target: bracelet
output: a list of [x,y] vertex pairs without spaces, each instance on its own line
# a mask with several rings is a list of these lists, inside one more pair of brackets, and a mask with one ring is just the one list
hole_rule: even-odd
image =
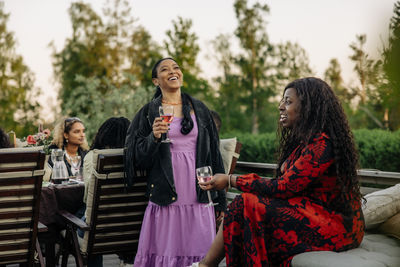
[[232,174],[228,175],[228,189],[231,189],[231,182]]

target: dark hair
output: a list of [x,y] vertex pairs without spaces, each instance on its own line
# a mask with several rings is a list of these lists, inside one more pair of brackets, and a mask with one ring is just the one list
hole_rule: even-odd
[[215,124],[217,128],[218,133],[219,132],[222,124],[222,121],[218,113],[219,112],[213,111],[215,110],[210,110],[212,116]]
[[130,122],[127,118],[123,117],[111,117],[102,124],[98,130],[90,149],[94,149],[117,148],[123,148],[125,143],[125,139],[126,135]]
[[327,134],[332,142],[335,161],[336,172],[341,189],[341,199],[344,201],[348,200],[349,194],[361,199],[359,184],[357,173],[358,163],[358,154],[356,150],[353,135],[350,129],[346,116],[338,99],[331,88],[327,83],[320,79],[311,77],[298,79],[290,83],[285,87],[285,91],[289,88],[295,89],[299,98],[300,103],[299,118],[294,124],[292,128],[285,128],[280,124],[278,124],[278,138],[279,142],[277,175],[281,174],[279,167],[299,144],[306,145],[310,142],[314,135],[323,132]]
[[70,129],[71,131],[72,126],[75,122],[79,122],[83,124],[83,122],[77,117],[69,117],[64,120],[64,131],[65,133],[69,133]]
[[[190,101],[190,96],[185,93],[181,92],[182,106],[182,112],[184,117],[183,118],[181,122],[181,132],[182,134],[187,135],[193,129],[194,125],[193,121],[191,117],[190,112],[192,108]],[[168,57],[160,59],[156,62],[152,69],[152,78],[157,78],[157,71],[159,66],[161,62],[168,59],[172,60],[176,62],[173,58],[169,57]],[[162,95],[161,87],[157,86],[156,91],[153,97],[153,99],[155,99]]]
[[8,148],[12,147],[11,142],[10,144],[9,136],[5,133],[3,129],[0,128],[0,148]]

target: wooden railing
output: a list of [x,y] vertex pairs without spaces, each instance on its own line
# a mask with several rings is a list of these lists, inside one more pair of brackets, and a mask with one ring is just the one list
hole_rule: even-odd
[[[365,169],[359,169],[358,173],[361,183],[361,191],[363,195],[400,183],[400,172],[389,172],[377,170]],[[263,177],[273,177],[276,168],[276,164],[266,163],[251,162],[237,161],[234,173],[236,174],[251,173],[256,173]],[[230,201],[238,193],[232,192],[228,192],[227,197]]]

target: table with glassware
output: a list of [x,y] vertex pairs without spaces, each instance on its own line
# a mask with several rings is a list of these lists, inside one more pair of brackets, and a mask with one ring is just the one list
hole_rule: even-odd
[[55,245],[59,240],[59,234],[61,230],[65,228],[65,225],[61,218],[57,215],[59,210],[66,210],[71,213],[74,214],[84,206],[83,200],[84,192],[84,183],[70,178],[69,181],[62,184],[55,184],[48,182],[43,182],[41,194],[39,221],[48,227],[48,232],[39,234],[39,241],[45,245],[45,250],[46,266],[55,266]]

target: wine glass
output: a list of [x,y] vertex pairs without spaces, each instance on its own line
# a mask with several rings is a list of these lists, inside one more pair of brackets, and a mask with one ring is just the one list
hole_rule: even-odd
[[[206,182],[211,180],[212,178],[212,170],[210,166],[205,166],[196,169],[196,175],[199,182]],[[212,200],[210,191],[207,190],[207,194],[209,202],[207,205],[208,206],[214,206],[219,204],[217,203],[213,203]]]
[[78,179],[81,177],[78,177],[80,173],[81,160],[81,156],[77,155],[73,157],[71,157],[70,163],[72,168],[71,169],[72,175],[76,176],[76,179]]
[[51,154],[50,158],[51,156],[51,161],[53,164],[53,166],[56,160],[57,153],[57,149],[52,149],[51,152]]
[[[160,117],[162,117],[164,121],[170,124],[172,122],[174,115],[174,111],[173,106],[169,105],[163,106],[162,105],[159,107],[159,111]],[[165,143],[171,143],[172,141],[169,137],[168,132],[168,130],[166,134],[166,139],[165,139],[160,142]]]

